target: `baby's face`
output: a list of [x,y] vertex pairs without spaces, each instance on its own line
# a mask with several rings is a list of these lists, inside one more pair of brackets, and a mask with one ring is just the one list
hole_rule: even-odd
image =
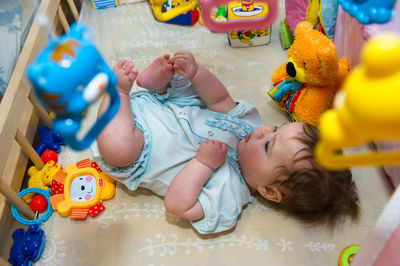
[[263,126],[257,129],[251,134],[247,136],[239,142],[238,150],[239,158],[239,163],[244,178],[251,189],[257,189],[257,185],[267,186],[277,182],[283,182],[285,178],[275,176],[275,171],[278,166],[289,166],[294,159],[297,152],[305,146],[298,140],[293,137],[304,134],[303,123],[297,122],[283,125],[279,127],[271,126]]

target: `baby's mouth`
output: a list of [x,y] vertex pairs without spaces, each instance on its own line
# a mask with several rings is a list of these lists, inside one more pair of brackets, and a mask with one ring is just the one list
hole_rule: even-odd
[[246,135],[245,140],[247,142],[248,142],[252,134],[253,133]]

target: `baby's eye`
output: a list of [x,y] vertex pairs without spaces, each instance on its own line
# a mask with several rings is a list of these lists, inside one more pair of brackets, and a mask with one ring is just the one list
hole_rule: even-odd
[[265,147],[265,151],[268,151],[268,147],[270,142],[268,142],[270,141],[266,142]]
[[[270,141],[268,141],[267,143],[266,141],[265,147],[265,151],[268,151],[268,146],[269,148]],[[274,132],[276,132],[278,128],[279,127],[275,127],[273,131]]]

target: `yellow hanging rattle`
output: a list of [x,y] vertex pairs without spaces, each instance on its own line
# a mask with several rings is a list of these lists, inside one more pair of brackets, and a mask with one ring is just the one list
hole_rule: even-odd
[[374,141],[393,140],[400,141],[400,37],[392,33],[384,33],[372,39],[363,47],[362,62],[351,71],[335,98],[334,108],[325,112],[321,117],[319,126],[320,134],[320,140],[316,146],[316,157],[322,166],[334,170],[349,168],[353,166],[370,165],[375,165],[379,166],[400,164],[400,149],[381,152],[359,153],[345,155],[338,151],[344,148],[352,147]]

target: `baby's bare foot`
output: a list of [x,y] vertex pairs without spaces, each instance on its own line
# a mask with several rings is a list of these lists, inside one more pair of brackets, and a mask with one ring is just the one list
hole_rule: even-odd
[[132,87],[133,83],[138,75],[139,71],[135,68],[133,63],[127,59],[123,59],[117,63],[114,67],[113,70],[117,76],[118,80],[117,86],[118,86],[119,91],[123,92],[124,93],[129,94],[130,91]]
[[170,55],[166,54],[158,58],[151,64],[139,75],[137,80],[137,84],[142,87],[157,93],[162,94],[166,92],[168,85],[174,74],[174,70],[173,66],[169,61]]

